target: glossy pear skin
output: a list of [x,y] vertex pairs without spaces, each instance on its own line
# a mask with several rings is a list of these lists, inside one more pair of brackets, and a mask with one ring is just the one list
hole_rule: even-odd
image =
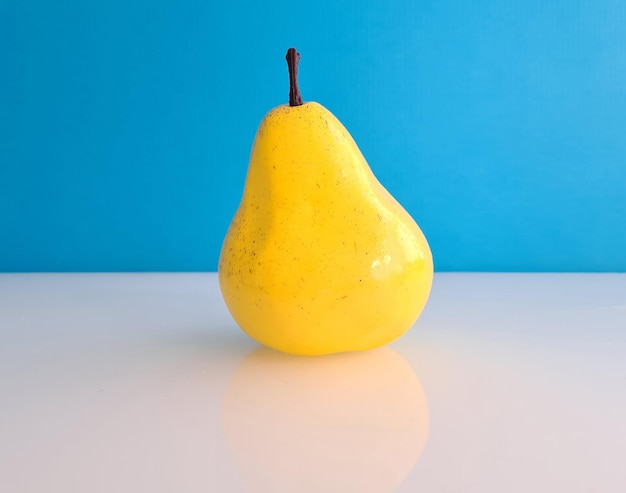
[[370,349],[387,344],[404,334],[418,318],[429,296],[433,275],[432,255],[424,235],[411,217],[376,179],[353,139],[341,123],[324,106],[312,102],[297,106],[279,106],[269,112],[260,125],[254,142],[242,200],[224,240],[218,268],[220,286],[227,306],[238,325],[250,336],[262,344],[290,354],[315,355]]

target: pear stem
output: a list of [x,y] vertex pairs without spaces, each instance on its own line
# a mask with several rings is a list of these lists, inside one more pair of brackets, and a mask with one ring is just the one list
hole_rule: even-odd
[[298,84],[298,65],[300,58],[300,53],[297,52],[295,48],[289,48],[286,57],[288,65],[290,82],[289,103],[290,106],[298,106],[303,104],[303,102]]

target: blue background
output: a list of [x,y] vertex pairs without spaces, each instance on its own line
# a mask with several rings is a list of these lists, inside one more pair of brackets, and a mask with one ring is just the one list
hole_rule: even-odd
[[417,220],[430,241],[438,270],[501,271],[626,271],[626,3],[621,0],[567,1],[315,1],[231,1],[132,0],[88,1],[0,0],[0,271],[148,271],[215,270],[222,239],[240,199],[254,133],[262,117],[272,107],[286,102],[289,87],[284,52],[293,44],[302,54],[300,77],[304,99],[320,101],[348,127],[380,180]]

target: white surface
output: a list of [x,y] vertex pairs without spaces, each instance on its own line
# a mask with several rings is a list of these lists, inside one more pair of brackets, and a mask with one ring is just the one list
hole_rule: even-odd
[[0,492],[35,492],[353,492],[613,492],[626,492],[626,275],[437,275],[430,303],[415,327],[387,350],[326,358],[290,358],[260,350],[234,325],[222,302],[214,274],[95,275],[0,275]]

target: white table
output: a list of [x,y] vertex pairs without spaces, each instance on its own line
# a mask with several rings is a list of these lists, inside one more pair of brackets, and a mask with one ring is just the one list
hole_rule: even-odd
[[0,492],[38,492],[322,492],[609,493],[626,492],[626,275],[565,275],[437,274],[428,307],[412,331],[386,349],[364,353],[317,358],[292,358],[259,348],[234,325],[222,302],[215,274],[144,274],[0,275]]

